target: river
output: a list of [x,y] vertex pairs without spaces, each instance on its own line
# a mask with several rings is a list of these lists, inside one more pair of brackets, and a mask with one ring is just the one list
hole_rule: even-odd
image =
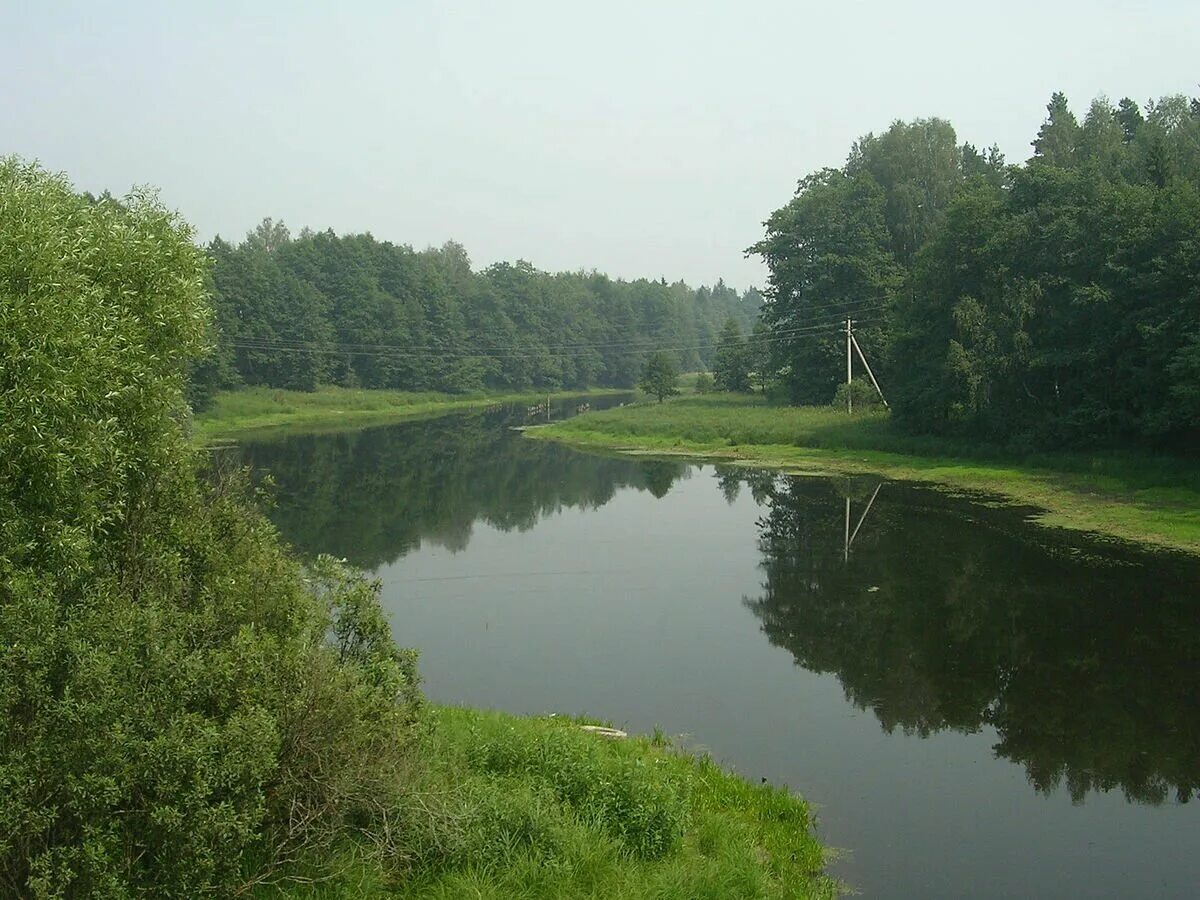
[[[529,713],[584,712],[641,733],[659,726],[752,779],[788,785],[817,806],[820,839],[845,850],[830,871],[869,897],[1185,897],[1200,891],[1200,804],[1190,803],[1200,783],[1200,562],[1144,552],[1026,525],[1024,512],[874,478],[812,478],[694,464],[591,455],[520,437],[509,426],[546,419],[545,412],[511,407],[349,432],[286,436],[243,443],[236,453],[278,483],[272,519],[302,554],[331,553],[377,573],[397,641],[420,649],[425,692],[435,701]],[[579,402],[555,405],[554,417],[573,413]]]

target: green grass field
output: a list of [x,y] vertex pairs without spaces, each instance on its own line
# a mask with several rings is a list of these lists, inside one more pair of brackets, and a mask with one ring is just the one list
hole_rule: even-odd
[[[210,407],[194,418],[194,433],[201,443],[268,428],[285,428],[299,430],[337,429],[342,427],[383,423],[456,411],[486,408],[492,404],[541,402],[547,398],[546,392],[526,392],[459,394],[352,389],[325,386],[312,393],[256,387],[218,393]],[[608,389],[556,392],[551,397],[594,396],[624,392]]]
[[1200,464],[1171,457],[1120,451],[1014,454],[965,442],[901,433],[883,412],[871,412],[851,417],[831,408],[773,406],[759,397],[714,394],[680,397],[662,404],[644,403],[594,413],[525,432],[531,438],[559,440],[581,448],[712,458],[805,472],[876,473],[897,479],[930,482],[957,489],[989,492],[1012,502],[1039,508],[1035,520],[1045,525],[1076,529],[1165,548],[1200,554]]
[[398,823],[397,844],[403,851],[392,871],[348,849],[332,873],[311,885],[285,884],[259,890],[260,897],[277,896],[280,886],[288,896],[316,900],[389,896],[414,900],[464,898],[611,898],[615,900],[726,900],[730,898],[827,898],[837,895],[838,885],[822,874],[828,855],[812,834],[812,816],[804,801],[780,788],[751,783],[725,771],[708,758],[681,753],[657,736],[611,740],[580,730],[580,720],[549,717],[532,718],[435,706],[422,756],[431,766],[414,800],[420,812]]

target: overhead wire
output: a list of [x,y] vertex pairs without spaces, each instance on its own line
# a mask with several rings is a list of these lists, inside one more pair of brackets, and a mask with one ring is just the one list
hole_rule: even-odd
[[[318,347],[325,350],[335,347],[345,351],[396,351],[410,353],[426,351],[433,356],[443,355],[443,348],[431,345],[404,345],[314,341],[301,339],[277,338],[237,338],[241,342],[259,344],[268,347],[282,346],[287,347]],[[549,350],[571,350],[604,349],[616,347],[630,347],[640,343],[647,343],[649,339],[640,338],[632,340],[597,342],[583,342],[548,345],[540,349]],[[866,301],[849,304],[832,304],[808,308],[807,313],[838,307],[842,308],[831,321],[841,321],[845,314],[858,315],[884,308],[884,304],[872,304]],[[525,345],[494,345],[486,348],[490,353],[508,350],[519,351],[522,355],[530,349]],[[785,335],[794,331],[803,331],[814,325],[822,326],[826,323],[819,322],[793,328],[777,329],[772,334]]]
[[[629,342],[612,342],[570,345],[551,345],[544,347],[491,347],[465,352],[455,349],[416,349],[410,346],[357,344],[275,339],[239,338],[230,342],[230,346],[246,351],[306,353],[410,359],[433,359],[450,357],[464,359],[510,359],[527,357],[533,353],[543,357],[572,358],[589,350],[615,350],[632,354],[699,351],[707,350],[719,346],[719,341],[710,341],[695,345],[671,346],[649,344],[645,339]],[[771,344],[827,330],[841,325],[845,317],[841,313],[829,320],[773,331],[760,341]],[[877,305],[843,309],[847,315],[858,316],[883,308]],[[872,323],[860,320],[857,324],[868,325]]]
[[[416,359],[454,358],[459,359],[518,359],[533,356],[567,359],[575,358],[583,351],[565,352],[544,352],[532,347],[521,353],[500,354],[483,352],[465,352],[451,349],[438,353],[416,353],[397,350],[366,351],[341,348],[336,346],[310,347],[264,346],[231,341],[231,346],[236,349],[269,353],[298,353],[339,355],[371,358]],[[710,341],[704,344],[685,346],[626,347],[622,352],[630,355],[660,352],[675,352],[704,351],[719,345]],[[802,330],[798,329],[787,335],[766,337],[761,340],[766,344],[776,344],[802,335],[811,335],[826,331],[832,331],[841,326],[841,322],[830,322]]]
[[[240,341],[233,341],[229,344],[236,349],[249,350],[265,353],[311,353],[398,359],[521,359],[533,354],[563,359],[570,359],[590,348],[575,349],[568,353],[556,352],[542,348],[527,348],[518,353],[466,352],[455,349],[446,349],[436,353],[416,352],[404,348],[360,350],[333,344],[317,344],[305,347],[283,346],[275,344]],[[620,352],[634,354],[669,352],[674,353],[698,352],[719,346],[719,342],[710,342],[672,347],[661,343],[648,346],[620,346]],[[797,328],[764,337],[761,341],[769,344],[785,342],[793,338],[841,328],[841,321],[830,322]],[[871,323],[859,322],[865,326]]]

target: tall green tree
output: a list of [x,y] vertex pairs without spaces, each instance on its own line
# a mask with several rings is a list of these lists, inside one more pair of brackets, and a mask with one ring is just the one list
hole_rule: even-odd
[[[1200,433],[1196,412],[1196,322],[1200,315],[1196,213],[1200,186],[1200,103],[1174,95],[1147,104],[1145,115],[1128,99],[1115,109],[1101,97],[1092,103],[1081,127],[1061,93],[1053,95],[1028,164],[1005,168],[998,151],[985,157],[968,144],[961,148],[961,179],[943,178],[951,199],[919,235],[901,202],[918,174],[946,153],[920,153],[910,147],[913,135],[937,136],[941,128],[895,125],[883,138],[866,137],[855,146],[844,169],[808,176],[794,200],[768,220],[766,238],[751,249],[763,255],[772,273],[764,319],[776,349],[774,362],[796,402],[827,403],[842,369],[838,320],[848,316],[865,320],[858,337],[889,388],[898,422],[908,427],[1021,445],[1153,443],[1187,449]],[[850,299],[871,296],[870,317]]]
[[1119,177],[1123,172],[1127,155],[1123,131],[1116,117],[1116,112],[1106,98],[1100,97],[1092,102],[1079,134],[1078,156],[1081,164],[1095,168],[1101,174],[1109,178]]
[[761,321],[757,321],[754,325],[747,342],[747,352],[750,375],[753,381],[757,382],[758,388],[761,392],[766,393],[773,378],[771,335],[770,329]]
[[1004,155],[1000,151],[998,146],[994,144],[984,152],[979,151],[971,143],[964,143],[961,148],[962,172],[964,179],[978,178],[983,180],[996,189],[1003,186],[1006,168]]
[[283,220],[275,221],[270,217],[266,217],[247,235],[246,242],[249,246],[271,253],[281,248],[291,240],[290,232]]
[[1034,162],[1060,167],[1070,167],[1076,163],[1080,137],[1080,128],[1076,118],[1070,109],[1066,96],[1061,92],[1055,92],[1047,106],[1047,117],[1040,129],[1034,143]]
[[[855,145],[845,168],[847,175],[867,174],[882,190],[884,197],[884,221],[891,237],[891,248],[897,262],[905,268],[910,265],[917,252],[938,228],[946,208],[963,179],[963,161],[956,134],[949,122],[934,118],[894,123],[882,136],[867,135]],[[982,167],[986,172],[988,165],[984,158]]]
[[824,170],[802,180],[794,200],[771,215],[766,224],[766,236],[749,250],[762,256],[771,270],[762,319],[772,330],[773,365],[794,403],[828,404],[844,374],[844,342],[838,332],[846,317],[871,318],[858,332],[865,351],[880,358],[886,343],[888,309],[904,275],[894,256],[885,217],[886,198],[882,189],[866,172],[851,176],[839,170]]
[[979,190],[957,200],[945,229],[929,247],[914,278],[914,301],[900,309],[900,337],[893,351],[896,413],[917,427],[954,431],[998,441],[1022,440],[1045,444],[1125,442],[1188,435],[1200,424],[1180,398],[1189,396],[1188,338],[1200,313],[1200,278],[1195,264],[1198,191],[1178,181],[1172,188],[1130,184],[1089,169],[1072,170],[1033,165],[1015,175],[1011,190],[1001,193]]
[[1120,102],[1115,117],[1121,129],[1124,142],[1128,144],[1134,141],[1143,123],[1144,119],[1138,104],[1126,96]]
[[650,355],[646,361],[639,382],[639,387],[662,403],[666,397],[678,394],[678,365],[673,355],[667,352],[659,351]]
[[714,382],[720,390],[738,392],[748,392],[750,388],[750,360],[746,341],[736,320],[729,318],[722,329],[719,337],[713,371]]

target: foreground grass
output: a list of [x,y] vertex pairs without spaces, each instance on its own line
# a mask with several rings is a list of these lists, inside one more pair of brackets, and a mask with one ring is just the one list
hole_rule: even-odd
[[[197,415],[194,422],[196,436],[202,442],[231,437],[260,429],[285,427],[294,429],[335,428],[351,425],[377,424],[449,412],[485,408],[493,404],[545,402],[547,392],[528,392],[456,394],[353,389],[325,386],[312,393],[256,387],[218,393],[209,409]],[[550,393],[553,398],[615,394],[623,391],[607,389]]]
[[423,757],[434,767],[427,775],[414,826],[399,839],[408,857],[402,868],[390,873],[348,852],[335,879],[285,889],[288,896],[314,898],[395,896],[401,898],[656,898],[660,899],[833,897],[838,886],[822,874],[826,854],[811,833],[812,819],[805,802],[781,789],[745,782],[707,759],[675,752],[661,740],[642,738],[611,740],[580,730],[578,721],[559,718],[526,718],[454,708],[434,708]]
[[876,473],[895,479],[932,482],[962,490],[987,492],[1039,510],[1031,517],[1041,524],[1085,531],[1160,547],[1200,554],[1200,464],[1180,459],[1127,452],[1013,454],[952,440],[899,433],[884,412],[848,417],[837,409],[770,406],[759,397],[707,395],[684,397],[662,404],[645,403],[594,413],[525,432],[529,437],[562,441],[578,447],[729,460],[801,472]]

